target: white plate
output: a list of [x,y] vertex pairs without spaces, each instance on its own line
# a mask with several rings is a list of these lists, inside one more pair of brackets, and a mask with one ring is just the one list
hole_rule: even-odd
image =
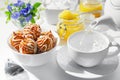
[[81,78],[89,78],[87,79],[92,78],[97,78],[102,77],[111,73],[115,71],[119,63],[119,60],[117,56],[115,57],[105,59],[100,65],[94,67],[88,68],[83,67],[78,65],[70,58],[69,59],[67,48],[67,46],[65,46],[59,50],[57,54],[57,61],[59,65],[65,72],[66,73],[73,76]]

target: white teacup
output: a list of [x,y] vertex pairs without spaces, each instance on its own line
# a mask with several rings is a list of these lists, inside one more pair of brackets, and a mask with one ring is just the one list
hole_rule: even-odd
[[[109,41],[108,37],[107,37],[103,34],[99,32],[93,31],[80,31],[82,32],[77,32],[70,36],[67,42],[69,56],[78,64],[84,67],[92,67],[98,65],[106,58],[112,57],[117,55],[120,51],[120,45],[115,42],[114,43],[114,44]],[[112,47],[117,47],[113,50],[112,48],[112,51],[108,51],[110,50],[108,49]]]

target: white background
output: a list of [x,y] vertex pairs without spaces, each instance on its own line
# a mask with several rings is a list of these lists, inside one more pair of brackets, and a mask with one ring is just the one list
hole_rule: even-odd
[[[64,72],[59,66],[56,61],[56,53],[53,57],[53,58],[50,62],[50,63],[40,67],[31,68],[29,67],[25,67],[28,71],[34,75],[38,80],[87,80],[85,79],[77,78],[69,75]],[[8,45],[7,44],[7,40],[10,34],[18,28],[14,27],[15,26],[11,23],[6,24],[5,21],[5,17],[2,15],[0,15],[0,80],[7,80],[4,73],[4,66],[5,62],[7,59],[12,57],[11,52],[9,49]],[[120,80],[120,65],[119,65],[115,72],[107,76],[101,78],[95,79],[91,79],[94,80]],[[4,1],[2,0],[0,0],[0,5],[1,3],[1,1]],[[35,79],[30,79],[33,80]]]

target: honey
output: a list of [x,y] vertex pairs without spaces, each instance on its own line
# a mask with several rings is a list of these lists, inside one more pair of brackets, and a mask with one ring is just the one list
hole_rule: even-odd
[[57,25],[57,31],[61,39],[66,41],[70,35],[74,33],[74,32],[78,32],[79,31],[84,30],[84,25],[78,14],[74,13],[71,12],[67,10],[66,12],[66,10],[62,12],[61,13],[59,16],[59,21]]

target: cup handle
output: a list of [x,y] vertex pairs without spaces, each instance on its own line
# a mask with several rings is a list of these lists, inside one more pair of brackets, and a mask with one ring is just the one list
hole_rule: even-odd
[[120,53],[120,45],[116,42],[114,41],[110,43],[109,48],[109,49],[115,47],[113,48],[117,48],[115,50],[111,49],[111,51],[108,51],[107,59],[108,58],[110,58],[116,56]]

